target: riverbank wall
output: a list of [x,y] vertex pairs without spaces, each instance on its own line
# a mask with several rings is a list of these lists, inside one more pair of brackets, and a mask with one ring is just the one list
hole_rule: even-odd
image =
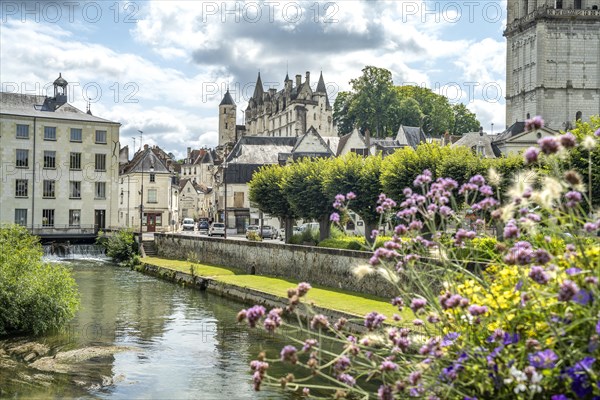
[[318,285],[388,298],[396,297],[397,291],[393,285],[378,274],[370,274],[359,280],[352,271],[358,266],[368,264],[371,252],[323,248],[310,246],[293,245],[270,242],[261,242],[229,240],[198,236],[163,234],[155,234],[154,239],[159,257],[184,260],[194,258],[203,264],[224,265],[241,270],[248,274],[293,279]]
[[[267,309],[278,307],[284,309],[288,306],[288,299],[254,289],[250,288],[218,281],[209,277],[205,277],[150,264],[146,262],[142,259],[142,263],[136,267],[136,271],[158,278],[200,290],[205,290],[211,293],[247,304],[252,305],[257,304],[265,306]],[[341,318],[347,319],[347,328],[352,332],[362,333],[366,331],[362,321],[364,317],[326,308],[311,305],[310,308],[305,304],[299,304],[296,309],[297,313],[308,323],[313,315],[318,314],[322,314],[328,317],[331,322],[335,321]]]

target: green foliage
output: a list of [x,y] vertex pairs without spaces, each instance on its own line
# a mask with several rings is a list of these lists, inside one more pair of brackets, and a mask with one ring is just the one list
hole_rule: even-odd
[[268,213],[279,218],[295,218],[296,215],[287,199],[283,186],[284,181],[287,170],[283,167],[278,165],[268,165],[260,168],[258,172],[254,174],[249,184],[250,191],[249,192],[250,201],[258,206],[263,212]]
[[319,232],[316,230],[308,229],[299,234],[294,234],[290,239],[289,243],[299,245],[317,245],[319,242]]
[[52,329],[59,328],[67,322],[72,319],[79,305],[79,296],[76,284],[69,269],[59,264],[42,263],[41,258],[43,253],[37,237],[32,236],[22,227],[13,225],[6,227],[0,228],[0,302],[0,335],[16,332],[37,334]]
[[454,135],[463,135],[464,133],[475,132],[479,131],[481,124],[477,119],[476,115],[469,110],[463,103],[459,103],[452,106],[455,120],[454,125],[450,133]]
[[420,125],[427,134],[440,137],[445,131],[451,131],[454,126],[455,122],[454,110],[446,97],[436,94],[432,90],[423,87],[406,85],[395,88],[396,92],[401,100],[407,98],[411,98],[417,101],[424,116],[422,124]]
[[99,235],[96,241],[96,243],[103,246],[106,250],[106,255],[111,258],[114,262],[128,264],[128,265],[135,261],[138,250],[138,246],[135,240],[133,231],[129,229],[123,229],[125,230],[120,230],[109,236]]
[[397,122],[395,126],[405,125],[403,126],[421,126],[425,115],[422,113],[419,103],[414,99],[409,97],[401,100],[399,104],[397,115]]
[[369,249],[364,238],[362,237],[347,237],[330,238],[320,242],[317,247],[334,248],[338,249],[355,250],[360,250],[365,251]]
[[262,241],[262,239],[259,233],[255,231],[250,231],[247,236],[247,239],[250,241]]
[[[589,151],[582,148],[578,147],[569,152],[569,158],[563,163],[563,168],[568,169],[572,168],[580,174],[588,188],[583,194],[589,197],[589,188],[591,185],[591,197],[593,207],[600,207],[600,145],[596,144],[593,150]],[[576,121],[576,128],[570,131],[576,136],[578,142],[582,142],[586,136],[594,137],[594,132],[600,128],[600,116],[592,116],[589,122]],[[596,143],[600,138],[595,138]],[[591,170],[590,167],[590,160],[591,162]]]
[[456,247],[448,246],[452,251],[452,257],[455,259],[462,259],[470,262],[487,263],[501,260],[500,252],[498,248],[498,243],[496,239],[492,237],[480,237],[472,240],[465,247]]
[[354,124],[356,118],[352,115],[349,114],[349,109],[352,98],[352,94],[349,92],[339,92],[334,103],[333,108],[333,119],[337,127],[339,135],[343,135],[349,133],[353,130]]

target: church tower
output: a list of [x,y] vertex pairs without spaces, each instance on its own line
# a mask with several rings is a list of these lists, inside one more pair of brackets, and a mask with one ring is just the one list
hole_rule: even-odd
[[506,125],[510,126],[517,121],[523,121],[536,115],[542,115],[547,126],[556,130],[565,130],[571,128],[576,120],[589,121],[591,115],[600,115],[600,10],[600,0],[508,0],[507,26],[504,35],[507,40],[506,113]]
[[227,143],[235,143],[236,139],[236,105],[228,89],[219,105],[219,146],[223,146]]

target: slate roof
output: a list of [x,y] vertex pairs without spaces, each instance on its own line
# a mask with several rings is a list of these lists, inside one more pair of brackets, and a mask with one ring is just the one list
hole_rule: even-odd
[[244,136],[236,143],[227,157],[227,163],[254,164],[262,165],[265,164],[276,164],[279,162],[278,157],[278,153],[287,153],[291,152],[297,141],[297,137],[281,137],[259,136]]
[[525,131],[525,122],[523,121],[518,121],[499,134],[497,136],[494,142],[502,142],[511,138]]
[[235,103],[229,91],[229,89],[227,89],[227,91],[224,96],[219,106],[224,105],[235,105]]
[[[305,134],[299,137],[295,145],[292,149],[292,154],[295,159],[299,157],[329,157],[334,156],[333,152],[314,127],[311,126]],[[298,149],[301,145],[309,136],[316,136],[316,137],[325,150],[326,151],[320,152],[300,152]]]
[[61,105],[55,110],[48,108],[48,100],[52,100],[45,96],[24,94],[4,92],[0,92],[0,114],[55,119],[60,119],[87,122],[115,124],[120,125],[120,123],[97,117],[80,110],[68,103]]
[[[150,168],[152,167],[154,173],[169,173],[171,172],[167,166],[166,159],[164,156],[164,151],[157,147],[148,147],[136,152],[132,160],[123,167],[122,174],[136,173],[140,172],[149,173],[151,172]],[[176,164],[174,161],[172,165]]]
[[188,182],[190,182],[196,191],[205,194],[211,193],[212,189],[203,184],[200,184],[188,178],[185,179],[181,179],[179,182],[179,190],[182,191]]
[[485,156],[489,158],[499,157],[501,154],[497,154],[500,150],[496,148],[498,151],[494,151],[492,144],[492,138],[488,135],[483,132],[470,132],[462,135],[460,139],[450,146],[464,146],[472,149],[474,146],[476,150],[480,142],[484,146]]
[[400,145],[409,146],[413,148],[417,147],[419,143],[425,143],[427,138],[423,131],[420,127],[413,127],[400,125],[396,138]]

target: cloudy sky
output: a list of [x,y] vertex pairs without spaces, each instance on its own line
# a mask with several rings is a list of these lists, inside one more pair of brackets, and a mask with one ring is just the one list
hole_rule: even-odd
[[438,1],[427,0],[361,1],[346,0],[335,2],[303,1],[59,1],[15,1],[3,0],[0,4],[0,75],[3,91],[44,95],[60,72],[70,84],[69,101],[84,111],[88,100],[95,115],[122,123],[121,144],[132,148],[135,135],[140,146],[138,129],[144,131],[144,143],[156,144],[182,158],[187,147],[214,147],[217,143],[218,105],[228,85],[238,105],[238,124],[243,123],[242,114],[260,71],[265,87],[281,88],[287,71],[291,77],[311,71],[311,84],[316,85],[319,72],[323,72],[332,104],[338,91],[349,90],[349,80],[358,77],[366,64],[391,70],[395,84],[419,84],[448,96],[452,102],[463,102],[476,113],[486,131],[504,129],[505,43],[502,33],[506,17],[506,0]]

